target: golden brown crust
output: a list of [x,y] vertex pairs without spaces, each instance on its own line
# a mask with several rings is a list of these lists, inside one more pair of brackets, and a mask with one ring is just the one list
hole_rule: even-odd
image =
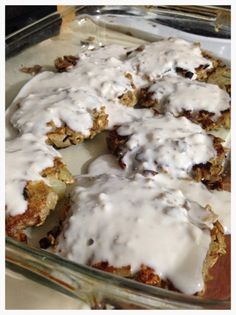
[[103,106],[100,111],[93,110],[93,125],[91,129],[90,128],[90,133],[87,137],[82,134],[82,133],[74,131],[70,128],[68,126],[56,127],[51,121],[48,125],[52,127],[51,131],[47,133],[48,138],[47,140],[48,144],[50,144],[57,148],[64,148],[69,146],[72,145],[78,144],[82,142],[86,139],[92,139],[95,135],[99,133],[107,127],[108,121],[108,116],[105,112],[105,110]]
[[51,186],[49,186],[43,181],[29,181],[26,185],[24,191],[24,197],[28,204],[27,209],[24,213],[14,216],[7,216],[6,221],[6,229],[7,235],[12,237],[20,241],[26,241],[27,238],[24,232],[25,228],[29,227],[42,225],[51,211],[55,209],[58,200],[65,192],[66,184],[71,184],[75,181],[73,177],[65,166],[59,158],[55,158],[53,167],[47,168],[41,173],[42,177],[46,177]]
[[[203,50],[202,51],[202,56],[211,61],[213,67],[211,68],[206,64],[201,65],[197,68],[195,70],[196,72],[197,80],[204,81],[206,81],[209,75],[213,72],[216,67],[223,65],[222,61],[214,57],[209,53]],[[178,74],[184,77],[191,79],[194,75],[192,72],[182,68],[178,67],[174,68]],[[140,45],[140,46],[133,50],[126,53],[127,57],[134,52],[141,52],[143,51],[145,47],[144,45]],[[148,80],[149,81],[153,81],[147,76],[149,75],[144,75],[144,79]],[[199,42],[194,44],[199,46]],[[137,65],[137,69],[139,69],[139,65]]]
[[[108,272],[116,274],[123,277],[130,278],[142,283],[167,289],[172,290],[178,291],[168,279],[166,280],[161,279],[160,276],[155,273],[153,269],[147,266],[142,264],[139,269],[136,273],[132,273],[131,270],[130,265],[117,268],[112,266],[107,262],[100,262],[92,265],[92,267]],[[211,243],[202,269],[204,281],[205,283],[211,279],[210,272],[211,268],[216,264],[219,257],[226,254],[226,246],[223,231],[221,224],[217,221],[211,231]],[[205,289],[196,294],[200,295],[204,295]]]
[[131,73],[128,72],[123,75],[130,81],[131,90],[128,91],[119,96],[118,97],[119,100],[121,104],[130,107],[132,107],[136,105],[138,100],[136,87],[135,86],[133,82],[133,78]]
[[64,163],[62,162],[60,158],[55,158],[54,161],[54,165],[43,170],[41,174],[43,178],[44,177],[47,177],[47,179],[51,178],[56,179],[65,183],[66,184],[70,184],[74,183],[74,178],[66,167]]
[[56,68],[58,72],[65,72],[70,68],[76,65],[79,59],[79,57],[74,56],[70,55],[66,55],[62,57],[58,57],[54,62],[55,68]]
[[224,167],[223,163],[225,160],[226,152],[229,150],[222,146],[223,139],[210,135],[213,139],[213,145],[217,153],[217,157],[208,162],[204,164],[198,164],[193,166],[192,173],[193,178],[197,181],[201,181],[210,189],[216,189],[220,190],[224,177]]
[[48,186],[42,181],[38,182],[28,182],[25,188],[24,192],[24,196],[28,203],[27,210],[22,214],[14,216],[8,216],[6,219],[6,231],[7,235],[12,237],[19,241],[25,241],[28,239],[24,233],[24,229],[27,227],[36,226],[43,224],[50,211],[55,208],[58,198],[57,194]]
[[206,66],[202,65],[196,69],[197,80],[202,81],[206,81],[209,76],[215,69],[223,64],[221,60],[217,58],[216,59],[213,55],[206,51],[202,50],[202,56],[211,61],[212,63],[212,68],[204,67]]
[[[226,109],[228,110],[221,111],[221,115],[216,119],[212,118],[214,117],[214,113],[209,112],[205,110],[202,110],[194,112],[190,111],[184,110],[177,116],[175,117],[179,117],[183,116],[195,123],[201,125],[202,128],[209,131],[212,130],[217,130],[222,127],[228,129],[230,129],[230,109]],[[153,97],[154,92],[150,92],[149,93],[148,88],[143,88],[140,92],[140,99],[139,103],[140,103],[142,107],[155,107],[154,111],[161,114],[162,113],[160,109],[158,109],[159,104],[158,100],[153,98],[152,95]]]
[[208,84],[209,83],[218,85],[221,89],[225,90],[230,96],[231,94],[231,69],[225,65],[222,65],[213,70],[209,75],[207,79]]
[[[192,177],[197,181],[202,181],[207,187],[211,189],[216,189],[214,188],[220,189],[221,185],[219,184],[222,182],[224,169],[223,162],[224,162],[226,153],[228,150],[222,146],[223,139],[219,138],[212,135],[208,135],[213,138],[213,145],[215,149],[217,154],[216,158],[210,160],[204,164],[203,163],[194,165],[192,169]],[[108,147],[112,154],[118,157],[118,162],[121,168],[125,168],[126,166],[123,161],[123,157],[124,157],[127,151],[126,143],[129,139],[129,136],[122,136],[117,133],[117,128],[109,133],[107,140]]]
[[121,104],[129,107],[134,107],[137,103],[137,96],[135,91],[129,90],[131,91],[128,91],[118,97],[119,100]]
[[207,111],[202,110],[194,113],[189,111],[184,111],[178,116],[184,116],[193,122],[201,125],[203,129],[210,131],[211,130],[219,130],[217,129],[224,127],[222,128],[230,129],[230,109],[226,109],[228,110],[221,111],[221,116],[215,120],[213,119],[214,113],[211,113]]
[[[203,275],[204,281],[205,283],[213,279],[210,273],[211,268],[216,264],[220,256],[225,255],[226,253],[226,246],[223,227],[221,225],[218,220],[216,221],[212,230],[211,231],[211,243],[208,251],[207,256],[204,262],[203,269]],[[203,296],[205,292],[205,289],[202,290],[202,291],[197,294]]]

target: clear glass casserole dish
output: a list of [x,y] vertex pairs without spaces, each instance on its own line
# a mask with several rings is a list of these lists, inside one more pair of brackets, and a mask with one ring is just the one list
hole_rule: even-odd
[[[147,7],[139,6],[109,6],[97,7],[67,7],[54,14],[7,37],[6,42],[6,53],[8,57],[6,64],[6,102],[8,106],[16,96],[21,87],[29,80],[29,75],[18,71],[20,67],[38,64],[42,65],[44,70],[52,68],[54,59],[59,56],[78,54],[79,50],[89,45],[100,45],[108,43],[118,43],[128,46],[156,40],[162,36],[178,36],[188,40],[200,41],[203,48],[213,52],[216,56],[230,63],[230,10],[223,8],[208,7],[174,6]],[[209,300],[198,297],[186,295],[142,284],[94,269],[87,266],[77,264],[45,251],[39,249],[38,241],[55,223],[58,218],[54,212],[49,218],[44,226],[29,232],[29,244],[25,245],[7,237],[6,242],[6,263],[7,267],[32,279],[55,289],[75,298],[79,298],[93,308],[150,309],[230,309],[230,300]],[[84,173],[89,161],[102,153],[106,152],[105,135],[98,135],[92,145],[88,143],[80,144],[80,158],[75,159],[78,146],[60,150],[62,155],[73,175]],[[14,131],[6,120],[6,138],[14,136]]]

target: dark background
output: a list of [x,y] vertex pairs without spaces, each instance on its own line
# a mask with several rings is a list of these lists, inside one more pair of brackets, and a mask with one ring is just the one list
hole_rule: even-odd
[[6,19],[6,35],[8,35],[27,25],[32,23],[56,11],[58,7],[54,6],[9,6],[9,5],[5,7]]
[[[56,11],[58,7],[54,6],[26,6],[28,5],[22,6],[8,6],[10,5],[6,6],[6,35],[8,35],[23,27],[44,17]],[[221,7],[230,8],[230,6],[219,6]]]

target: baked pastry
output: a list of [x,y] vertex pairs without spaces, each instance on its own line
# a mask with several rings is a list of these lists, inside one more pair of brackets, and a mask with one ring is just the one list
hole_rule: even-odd
[[172,113],[175,117],[184,116],[196,123],[198,123],[206,130],[218,129],[222,127],[228,129],[230,128],[230,98],[227,92],[223,90],[217,85],[188,79],[177,76],[164,76],[163,78],[158,80],[150,86],[141,90],[141,95],[140,104],[146,107],[152,107],[159,113],[163,114],[167,112]]
[[188,178],[192,177],[198,181],[201,181],[207,185],[213,184],[220,180],[222,174],[224,169],[223,164],[225,157],[226,150],[222,145],[223,140],[208,134],[198,125],[193,123],[185,117],[175,117],[168,113],[158,116],[135,121],[129,124],[125,124],[110,132],[107,140],[110,151],[118,157],[119,164],[122,168],[126,168],[130,171],[145,173],[150,172],[154,174],[165,172],[176,178]]
[[6,142],[6,231],[7,235],[21,241],[27,241],[24,231],[26,227],[37,226],[42,225],[49,214],[55,207],[59,198],[63,197],[67,184],[73,183],[74,179],[62,161],[59,154],[50,146],[46,145],[45,141],[38,139],[31,134],[26,134]]
[[56,253],[75,262],[86,264],[149,284],[165,288],[174,289],[187,294],[195,294],[204,291],[204,281],[207,277],[209,270],[216,262],[219,256],[225,253],[225,246],[222,228],[218,221],[216,216],[208,206],[204,208],[197,203],[186,198],[180,190],[170,189],[156,180],[157,176],[147,178],[140,175],[128,178],[112,175],[101,175],[96,177],[82,176],[77,177],[77,185],[72,189],[70,208],[67,212],[67,217],[63,224],[61,233],[57,239],[57,244],[54,249]]

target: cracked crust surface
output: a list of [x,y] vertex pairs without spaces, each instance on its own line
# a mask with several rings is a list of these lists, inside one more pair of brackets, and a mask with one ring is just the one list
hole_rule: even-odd
[[213,136],[212,135],[213,141],[213,145],[217,153],[217,157],[214,159],[210,161],[205,164],[198,164],[193,166],[192,173],[193,178],[197,181],[201,181],[210,189],[216,189],[220,190],[223,189],[225,180],[224,167],[224,163],[226,154],[228,151],[228,149],[222,146],[222,142],[224,142],[221,138]]
[[[196,112],[186,110],[182,110],[182,112],[175,117],[179,117],[183,116],[190,120],[194,123],[201,125],[202,128],[209,131],[212,130],[217,130],[223,127],[223,128],[230,129],[230,109],[225,109],[227,110],[221,111],[221,115],[216,119],[212,118],[214,117],[214,113],[209,112],[205,110],[196,111]],[[155,107],[154,111],[158,113],[159,114],[163,113],[157,109],[159,104],[158,100],[153,98],[152,95],[153,97],[154,92],[149,92],[149,88],[143,88],[140,92],[140,98],[139,102],[142,107],[150,108]]]
[[[211,160],[204,164],[197,164],[193,166],[191,174],[194,180],[198,181],[202,181],[209,189],[221,189],[222,186],[221,183],[223,180],[224,174],[223,176],[224,168],[223,163],[225,160],[225,155],[228,150],[222,146],[223,139],[210,135],[213,139],[213,145],[217,153],[217,157]],[[108,147],[112,154],[118,157],[118,162],[121,168],[124,169],[127,167],[123,161],[123,158],[128,151],[126,144],[130,137],[131,136],[124,136],[118,135],[117,128],[110,132],[107,138],[107,143]],[[152,172],[153,174],[157,174],[157,172]],[[149,172],[147,169],[146,172]]]
[[[222,89],[226,91],[231,96],[231,72],[230,68],[222,63],[222,61],[214,57],[210,54],[206,52],[203,52],[203,56],[212,61],[213,68],[208,70],[201,69],[201,68],[197,70],[198,74],[198,80],[217,85]],[[198,111],[194,112],[184,110],[180,113],[178,117],[183,116],[189,119],[193,122],[201,125],[203,129],[208,130],[217,130],[222,127],[228,129],[230,128],[230,108],[221,112],[221,116],[216,119],[213,119],[214,113],[209,112],[205,110]],[[158,112],[158,100],[153,98],[152,97],[154,93],[149,91],[149,87],[146,87],[142,89],[141,88],[139,100],[140,106],[145,107],[157,107],[156,111]],[[187,78],[191,79],[191,75],[182,69],[178,69],[177,73]]]
[[207,82],[210,83],[218,85],[221,89],[225,90],[230,96],[231,94],[231,72],[230,68],[225,65],[221,65],[216,68],[208,75]]
[[47,135],[48,139],[47,142],[57,148],[64,148],[69,146],[72,145],[78,144],[82,142],[86,139],[91,139],[96,136],[95,135],[99,133],[107,127],[108,121],[108,116],[105,112],[104,106],[99,112],[95,110],[93,112],[93,125],[91,129],[90,130],[89,136],[84,136],[81,132],[77,132],[73,130],[67,126],[60,127],[58,128],[51,122],[48,124],[52,127],[52,131],[48,132]]
[[[123,105],[127,106],[132,107],[136,105],[138,100],[137,97],[137,93],[136,88],[134,84],[132,74],[128,72],[124,73],[124,77],[126,77],[130,82],[130,90],[129,90],[118,96],[119,102]],[[78,57],[71,55],[66,55],[62,57],[58,57],[54,62],[54,65],[57,71],[61,73],[66,72],[73,67],[79,62],[79,57]]]
[[[211,61],[212,63],[212,68],[209,68],[208,65],[200,65],[199,67],[195,68],[196,75],[196,79],[200,81],[206,81],[209,76],[214,70],[216,68],[219,66],[223,65],[222,61],[221,60],[214,57],[209,53],[203,50],[201,52],[203,57]],[[187,70],[180,67],[176,67],[175,70],[177,74],[182,76],[186,78],[193,79],[191,78],[195,75],[192,72]],[[143,44],[135,49],[128,52],[127,53],[127,57],[129,57],[133,52],[137,52],[138,53],[143,51],[145,47]],[[148,75],[144,75],[144,79],[145,79],[151,82],[152,80],[150,79]],[[199,43],[195,43],[195,45],[199,46]],[[139,65],[138,68],[139,70]]]
[[54,161],[54,166],[47,168],[43,171],[41,175],[46,178],[48,184],[43,181],[28,181],[25,187],[24,192],[24,198],[27,200],[28,204],[27,210],[22,214],[17,215],[13,216],[8,216],[6,219],[6,231],[7,235],[12,237],[19,241],[27,241],[27,237],[23,231],[28,227],[39,226],[43,224],[50,212],[50,211],[54,210],[59,199],[65,194],[66,184],[71,184],[75,181],[72,176],[66,167],[58,157]]

